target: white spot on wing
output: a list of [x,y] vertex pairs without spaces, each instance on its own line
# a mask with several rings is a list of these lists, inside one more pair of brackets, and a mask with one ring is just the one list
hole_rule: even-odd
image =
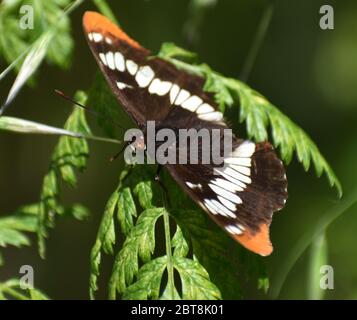
[[207,199],[205,199],[204,202],[204,204],[206,207],[212,214],[217,215],[218,213],[217,208],[213,205],[211,200]]
[[213,107],[210,105],[206,103],[204,103],[197,109],[196,113],[199,114],[201,114],[213,112],[215,111]]
[[153,79],[155,75],[155,74],[151,67],[147,66],[142,66],[144,67],[140,67],[137,73],[135,78],[138,84],[141,88],[147,87]]
[[234,211],[236,210],[236,205],[232,202],[220,196],[218,196],[218,198],[223,205],[229,209],[229,210]]
[[102,41],[103,37],[102,34],[98,33],[92,33],[93,38],[94,42],[97,42],[95,43]]
[[233,156],[236,157],[250,158],[253,155],[255,151],[255,143],[254,143],[250,141],[244,141],[243,143],[236,148],[233,152]]
[[118,52],[116,52],[114,56],[115,64],[116,69],[121,72],[124,72],[125,70],[125,59],[122,53]]
[[219,202],[215,200],[212,200],[212,204],[214,204],[218,209],[218,214],[222,215],[223,216],[230,217],[234,219],[238,217],[235,214],[229,210]]
[[213,183],[229,191],[234,192],[241,191],[245,190],[242,187],[235,184],[231,182],[221,178],[217,178],[217,179],[210,181]]
[[109,51],[106,55],[106,57],[107,63],[109,68],[113,70],[115,69],[114,56],[113,52]]
[[107,61],[104,53],[99,53],[99,57],[103,64],[107,66]]
[[196,110],[202,103],[203,102],[202,99],[195,95],[193,95],[181,104],[181,105],[183,108],[188,110],[192,112],[195,112]]
[[241,204],[242,202],[241,198],[235,194],[220,187],[214,184],[209,184],[209,186],[216,194],[221,196],[237,204]]
[[233,164],[243,166],[250,167],[251,165],[251,159],[249,158],[231,157],[229,157],[224,159],[224,162],[228,164]]
[[126,66],[128,71],[131,75],[135,75],[137,73],[138,69],[138,65],[133,61],[129,59],[126,62]]
[[244,166],[236,165],[232,165],[234,164],[230,165],[230,167],[239,172],[240,173],[241,173],[247,176],[250,176],[251,172],[250,168]]
[[241,187],[241,188],[245,189],[247,186],[246,184],[241,181],[236,179],[230,175],[229,175],[226,173],[221,169],[214,169],[214,171],[221,175],[228,180],[234,184]]
[[252,181],[251,178],[244,175],[229,167],[225,167],[223,170],[223,172],[236,179],[242,182],[249,184],[251,184]]
[[176,105],[180,105],[186,100],[190,97],[190,93],[186,90],[185,89],[181,89],[176,99],[174,104]]
[[128,85],[125,83],[121,82],[117,82],[117,84],[118,88],[122,90],[123,89],[128,88],[132,89],[133,87],[129,85]]
[[233,225],[229,225],[224,228],[230,233],[235,235],[239,235],[243,233],[243,231],[239,228],[238,227],[238,226]]
[[149,87],[149,93],[153,94],[157,94],[160,96],[162,96],[168,93],[169,92],[172,85],[172,83],[167,81],[161,81],[161,80],[157,78],[153,80]]
[[112,43],[112,42],[111,38],[107,37],[105,37],[105,40],[107,44],[111,45]]
[[180,90],[179,86],[175,84],[174,84],[171,89],[170,92],[170,100],[171,104],[174,104],[176,98]]
[[93,41],[93,35],[94,34],[90,33],[88,35],[89,40],[92,41]]
[[245,231],[245,229],[243,225],[239,224],[236,225],[236,226],[243,231]]
[[223,114],[221,112],[215,111],[216,112],[212,112],[203,114],[199,114],[198,116],[201,120],[210,121],[215,121],[217,122],[222,120],[223,118]]
[[196,184],[191,183],[187,181],[186,184],[190,189],[194,189],[199,188],[197,189],[202,189],[202,185],[200,183]]

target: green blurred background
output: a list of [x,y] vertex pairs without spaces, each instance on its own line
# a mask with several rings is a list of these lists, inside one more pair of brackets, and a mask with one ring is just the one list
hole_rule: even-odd
[[[275,0],[275,9],[270,27],[255,62],[248,84],[264,95],[307,132],[317,144],[341,180],[346,196],[356,187],[357,171],[357,2],[353,0],[328,1],[310,0]],[[135,39],[154,52],[158,51],[162,42],[169,41],[198,53],[201,61],[208,63],[212,68],[228,76],[239,77],[267,1],[259,0],[226,0],[208,1],[213,4],[203,12],[193,11],[189,0],[108,0],[122,27]],[[81,175],[77,189],[64,188],[64,200],[68,202],[81,202],[91,210],[91,218],[84,222],[60,219],[48,239],[47,258],[44,262],[39,258],[36,247],[3,250],[6,264],[0,270],[0,281],[16,276],[21,265],[30,264],[35,268],[35,285],[54,299],[88,299],[89,255],[106,201],[117,184],[117,178],[122,166],[121,160],[110,164],[108,158],[118,151],[114,145],[90,142],[91,154],[87,170]],[[52,92],[59,88],[71,96],[77,89],[87,89],[92,83],[97,67],[82,33],[81,18],[84,11],[96,8],[88,1],[71,15],[75,46],[72,67],[65,71],[43,64],[35,87],[25,87],[6,114],[62,127],[70,111],[70,106]],[[297,241],[317,224],[319,220],[338,200],[335,190],[329,188],[325,177],[317,179],[312,171],[306,173],[295,159],[287,170],[289,181],[289,199],[284,210],[274,216],[271,234],[275,251],[266,261],[272,284]],[[42,180],[48,168],[50,156],[57,138],[17,135],[0,132],[0,215],[6,215],[16,210],[20,205],[38,201]],[[345,212],[328,230],[329,264],[333,266],[335,274],[335,289],[328,291],[326,297],[332,299],[357,299],[357,222],[356,207]],[[279,298],[307,299],[307,276],[308,256],[306,252],[294,267],[288,277]],[[319,7],[324,4],[333,5],[335,12],[335,29],[323,31],[319,26]],[[111,258],[104,257],[98,298],[106,298],[105,285],[111,270]],[[255,290],[255,283],[249,283],[244,298],[270,298]],[[14,78],[10,76],[0,83],[1,99],[5,98]],[[98,133],[94,118],[88,116],[92,129]],[[1,71],[7,66],[1,60]],[[232,120],[238,126],[238,119]]]

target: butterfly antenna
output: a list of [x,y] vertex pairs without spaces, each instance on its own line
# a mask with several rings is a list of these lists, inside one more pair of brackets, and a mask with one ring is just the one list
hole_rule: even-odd
[[[97,117],[99,117],[99,115],[94,109],[89,107],[82,104],[70,97],[64,94],[62,91],[55,89],[55,93],[59,95],[61,97],[79,107],[96,116]],[[107,117],[106,119],[107,119],[113,124],[119,127],[124,130],[127,130],[127,128],[125,128],[111,119]]]

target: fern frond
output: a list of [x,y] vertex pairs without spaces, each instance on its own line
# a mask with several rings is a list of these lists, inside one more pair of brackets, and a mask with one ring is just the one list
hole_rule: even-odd
[[[60,194],[60,180],[62,179],[71,186],[75,186],[77,181],[74,169],[83,170],[85,167],[88,154],[88,143],[83,139],[76,139],[68,137],[61,137],[58,144],[55,148],[52,158],[50,168],[44,179],[40,199],[38,221],[38,241],[40,254],[43,258],[45,255],[45,239],[47,236],[47,227],[53,227],[54,223],[55,215],[59,215],[63,214],[63,208],[60,204],[59,200]],[[85,119],[84,111],[80,109],[75,108],[65,124],[65,129],[71,131],[79,132],[85,135],[90,135],[91,133]],[[75,97],[80,103],[85,103],[86,95],[82,92],[78,92]],[[76,216],[75,211],[76,207],[72,207],[73,212],[73,216]]]
[[150,261],[150,260],[155,248],[155,225],[158,218],[162,216],[165,209],[161,208],[154,208],[145,210],[141,213],[135,226],[132,228],[116,258],[114,263],[112,275],[109,286],[110,296],[111,299],[115,298],[115,289],[120,293],[124,293],[128,285],[132,284],[134,277],[138,274],[139,264],[138,257],[140,257],[144,263]]
[[11,279],[4,282],[0,282],[0,300],[14,300],[12,299],[21,300],[49,300],[48,296],[41,291],[35,288],[33,288],[23,289],[19,280],[17,279]]

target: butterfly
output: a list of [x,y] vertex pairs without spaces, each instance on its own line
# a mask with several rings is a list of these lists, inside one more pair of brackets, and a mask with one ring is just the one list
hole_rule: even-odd
[[[142,129],[147,121],[152,120],[164,127],[176,130],[182,128],[207,128],[208,130],[229,128],[211,94],[203,90],[205,79],[176,68],[173,64],[158,57],[151,56],[149,51],[127,35],[124,31],[101,14],[94,12],[86,12],[83,17],[83,28],[91,50],[99,66],[118,101],[138,126]],[[234,239],[250,250],[263,256],[269,255],[273,250],[269,234],[269,230],[273,213],[283,208],[287,199],[287,180],[284,166],[269,142],[256,143],[234,137],[232,152],[224,158],[224,167],[217,167],[212,164],[169,164],[165,165],[171,175],[184,191],[220,226]]]

